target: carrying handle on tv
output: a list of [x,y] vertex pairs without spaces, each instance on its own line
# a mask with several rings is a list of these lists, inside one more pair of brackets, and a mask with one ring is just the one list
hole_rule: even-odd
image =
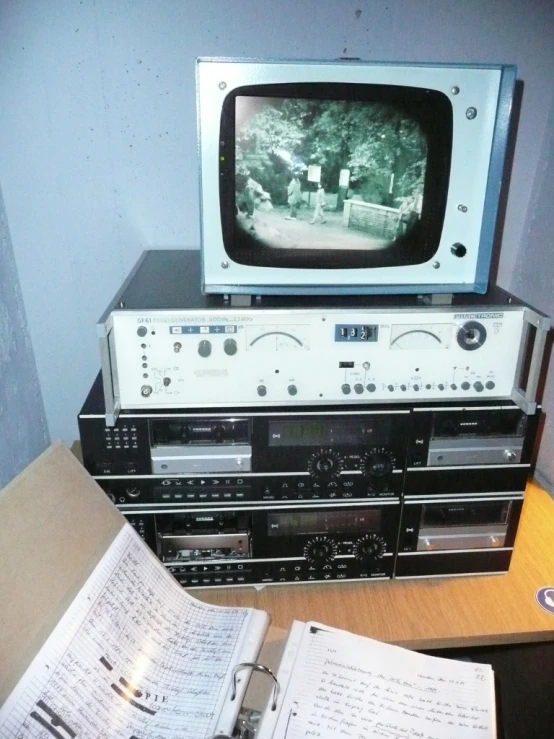
[[[524,412],[528,415],[534,414],[537,408],[536,397],[542,366],[547,335],[550,328],[550,319],[529,308],[525,308],[523,319],[527,324],[527,338],[522,349],[521,361],[523,361],[528,348],[529,338],[529,326],[536,328],[534,339],[532,353],[529,365],[525,387],[513,387],[511,398],[520,408]],[[520,386],[523,379],[520,375]]]

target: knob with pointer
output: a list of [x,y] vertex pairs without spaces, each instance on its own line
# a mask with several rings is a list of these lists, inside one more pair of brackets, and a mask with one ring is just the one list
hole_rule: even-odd
[[307,543],[304,548],[304,557],[310,562],[314,564],[321,565],[329,563],[333,560],[337,552],[336,544],[333,539],[326,536],[318,536]]

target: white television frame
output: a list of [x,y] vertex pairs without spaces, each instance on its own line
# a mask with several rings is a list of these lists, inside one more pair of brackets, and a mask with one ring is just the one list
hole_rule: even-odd
[[[202,289],[205,294],[306,294],[319,295],[346,294],[483,293],[487,291],[517,69],[511,65],[474,65],[403,63],[369,63],[354,61],[268,61],[212,58],[200,58],[197,62],[197,96],[202,266]],[[234,261],[224,248],[219,197],[220,183],[220,122],[224,101],[235,89],[244,86],[307,82],[374,84],[434,89],[443,92],[453,105],[453,130],[450,175],[444,221],[439,246],[432,258],[420,264],[398,266],[325,269],[245,265]],[[468,251],[462,259],[452,252],[453,244],[463,244]]]

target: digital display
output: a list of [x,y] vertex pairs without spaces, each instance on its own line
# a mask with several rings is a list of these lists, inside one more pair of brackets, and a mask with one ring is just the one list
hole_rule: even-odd
[[270,447],[287,446],[350,445],[387,444],[389,437],[390,419],[375,418],[370,420],[360,421],[355,419],[343,420],[330,420],[326,419],[305,421],[275,421],[269,422],[269,438],[268,443]]
[[381,509],[367,509],[366,510],[316,511],[306,511],[279,513],[269,513],[267,517],[268,536],[290,536],[312,534],[358,534],[379,532],[381,525]]

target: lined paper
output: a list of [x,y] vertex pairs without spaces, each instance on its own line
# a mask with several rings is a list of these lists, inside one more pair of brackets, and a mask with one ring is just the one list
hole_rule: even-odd
[[358,739],[384,738],[391,739],[496,739],[496,723],[493,674],[490,666],[430,657],[316,624],[306,624],[291,678],[281,707],[273,735],[274,739],[302,739],[306,737]]
[[232,666],[255,656],[261,640],[259,612],[248,609],[223,608],[206,605],[189,596],[171,577],[128,523],[123,528],[0,711],[0,736],[4,739],[155,739],[203,739],[222,729],[218,722],[223,705],[227,700]]

